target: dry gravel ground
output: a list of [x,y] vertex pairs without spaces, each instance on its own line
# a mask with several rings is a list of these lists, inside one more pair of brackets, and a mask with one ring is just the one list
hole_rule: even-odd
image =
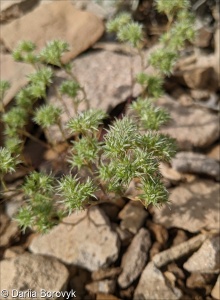
[[[61,291],[72,292],[72,300],[75,292],[78,299],[116,300],[121,299],[150,300],[163,299],[220,299],[219,284],[220,258],[219,171],[220,152],[218,115],[220,90],[219,71],[219,17],[218,8],[214,1],[206,1],[197,8],[198,35],[195,44],[196,52],[180,60],[172,77],[165,80],[166,95],[158,101],[158,105],[168,108],[173,120],[161,130],[176,138],[179,146],[179,152],[170,165],[162,164],[161,169],[165,183],[170,192],[170,204],[159,209],[149,207],[147,211],[142,205],[131,200],[134,196],[132,188],[125,199],[118,199],[109,203],[103,203],[84,212],[69,216],[68,221],[74,225],[61,224],[42,237],[34,232],[21,233],[13,219],[22,199],[22,194],[0,205],[0,238],[1,268],[0,281],[1,289],[25,291],[29,289],[38,293],[41,289],[58,291],[53,299],[58,299]],[[119,45],[103,38],[101,43],[97,43],[104,31],[104,21],[114,13],[115,9],[105,2],[102,6],[92,1],[51,1],[3,0],[0,5],[1,35],[0,59],[1,69],[1,79],[12,81],[12,86],[5,100],[5,104],[11,103],[18,90],[27,83],[26,75],[32,72],[31,68],[20,63],[14,63],[10,56],[10,52],[20,39],[31,39],[40,47],[53,38],[62,38],[70,43],[71,50],[64,60],[74,61],[74,71],[88,93],[92,107],[97,107],[109,111],[126,99],[130,94],[129,63],[130,59]],[[54,168],[50,153],[45,153],[46,160],[42,161],[39,147],[30,143],[26,150],[39,169]],[[136,18],[145,23],[147,34],[153,31],[149,22],[152,13],[148,1],[140,1],[140,5],[135,14]],[[8,182],[13,186],[19,183],[23,175],[17,172],[13,178],[8,178]],[[61,141],[62,137],[54,129],[51,134],[57,140]],[[135,72],[140,68],[137,57],[133,57]],[[155,41],[156,35],[148,35],[149,45]],[[57,80],[63,80],[64,75],[58,70]],[[49,92],[49,98],[52,103],[56,101]],[[30,293],[25,299],[31,299]],[[192,1],[196,6],[198,1]],[[86,53],[78,55],[87,49]]]

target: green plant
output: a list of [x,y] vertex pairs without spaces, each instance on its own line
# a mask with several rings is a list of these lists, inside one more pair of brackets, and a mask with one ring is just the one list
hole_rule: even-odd
[[[18,93],[15,100],[16,105],[6,112],[3,104],[2,117],[5,128],[5,148],[0,148],[0,177],[3,188],[2,196],[7,189],[4,179],[5,174],[14,171],[17,165],[26,162],[21,159],[26,137],[39,141],[46,147],[55,147],[47,130],[52,126],[57,126],[68,146],[68,155],[66,162],[69,166],[69,173],[58,178],[51,173],[47,174],[30,170],[21,187],[26,199],[16,218],[23,229],[30,227],[42,232],[45,232],[63,220],[61,219],[76,209],[82,209],[99,202],[100,197],[108,202],[110,195],[123,196],[131,183],[135,181],[140,192],[137,200],[141,201],[146,208],[149,204],[160,205],[168,201],[168,193],[163,183],[159,169],[160,160],[168,162],[175,153],[175,141],[168,136],[158,132],[159,128],[169,120],[169,115],[165,110],[154,105],[154,100],[163,94],[162,88],[164,76],[172,72],[172,68],[180,50],[179,44],[180,34],[183,41],[192,37],[192,33],[182,15],[188,16],[188,1],[184,0],[174,1],[167,1],[174,4],[166,5],[164,1],[157,0],[156,4],[159,11],[167,14],[169,29],[160,39],[162,45],[166,45],[165,50],[160,48],[151,55],[150,62],[156,69],[156,73],[152,75],[145,73],[146,65],[142,50],[143,46],[143,35],[141,25],[135,23],[127,13],[123,13],[107,25],[108,30],[116,33],[119,40],[133,48],[140,56],[142,67],[141,73],[134,75],[132,81],[136,80],[142,87],[142,92],[139,98],[130,105],[129,113],[121,119],[115,120],[106,130],[104,136],[102,131],[107,114],[101,110],[95,109],[89,109],[89,103],[84,89],[71,71],[71,65],[62,63],[62,56],[68,49],[68,45],[64,42],[56,40],[48,43],[44,49],[37,54],[35,45],[30,42],[22,42],[12,54],[16,60],[32,64],[37,71],[29,76],[29,84]],[[62,82],[60,87],[56,89],[57,97],[68,114],[68,110],[62,98],[64,94],[71,98],[76,115],[67,122],[65,126],[61,124],[61,116],[64,110],[47,103],[47,87],[53,83],[54,73],[52,66],[61,67],[66,73],[69,80]],[[43,142],[30,134],[26,129],[30,117],[43,129],[48,142]],[[10,84],[2,82],[1,86],[1,100]],[[79,104],[82,100],[87,103],[87,110],[79,112]],[[34,109],[39,99],[43,99],[45,103],[38,108]],[[72,136],[73,142],[68,141],[67,136]]]

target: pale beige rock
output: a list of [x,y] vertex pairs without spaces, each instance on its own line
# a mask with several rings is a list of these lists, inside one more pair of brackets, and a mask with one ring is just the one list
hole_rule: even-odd
[[193,254],[184,264],[183,268],[190,272],[212,273],[220,272],[220,236],[217,236],[212,238],[205,241],[198,251]]
[[186,255],[192,251],[197,250],[205,240],[207,237],[203,234],[201,234],[195,237],[194,237],[189,240],[171,248],[163,251],[155,255],[152,260],[154,263],[156,267],[160,268],[169,263],[170,262],[174,261]]
[[[37,7],[34,11],[27,14],[17,20],[13,21],[9,24],[3,26],[1,30],[1,37],[5,45],[11,50],[15,47],[20,40],[30,40],[36,44],[38,49],[44,47],[47,42],[54,39],[62,39],[70,44],[70,51],[64,55],[63,60],[66,62],[75,57],[80,53],[88,48],[100,38],[104,31],[104,26],[101,20],[94,15],[88,12],[84,12],[76,10],[70,1],[52,1],[54,2]],[[31,27],[27,25],[31,23]]]
[[[131,58],[129,56],[107,51],[95,51],[93,52],[87,53],[75,59],[72,70],[73,74],[78,78],[78,80],[85,90],[89,101],[90,108],[101,109],[108,112],[117,105],[125,100],[131,93],[130,84],[131,86],[130,67],[131,60],[133,61],[134,73],[135,75],[140,69],[140,59],[137,55]],[[64,126],[70,117],[76,116],[72,102],[73,100],[64,95],[63,100],[68,108],[68,113],[65,112],[65,107],[61,104],[57,98],[56,93],[54,93],[54,86],[59,86],[62,81],[67,78],[66,74],[62,70],[56,73],[57,77],[54,83],[49,90],[48,98],[50,103],[55,104],[63,109],[64,112],[61,117],[61,121]],[[63,139],[57,127],[50,128],[50,135],[55,140],[59,141]],[[140,92],[140,88],[136,84],[134,92],[136,96]],[[81,103],[79,107],[79,112],[86,108],[85,103]]]
[[215,284],[214,288],[212,289],[211,296],[215,299],[220,300],[220,275],[219,275]]
[[220,144],[219,144],[217,145],[216,145],[213,147],[212,148],[210,151],[211,152],[208,152],[207,156],[219,161],[220,161]]
[[92,282],[86,285],[86,290],[87,290],[92,293],[96,294],[97,293],[114,294],[116,286],[116,281],[112,279],[107,279],[105,280],[104,280]]
[[1,80],[6,80],[10,82],[11,86],[9,90],[7,92],[5,96],[3,101],[4,105],[7,105],[10,101],[17,93],[18,91],[28,83],[27,75],[34,72],[34,68],[30,65],[24,63],[16,62],[13,59],[10,54],[2,54],[0,55],[1,75]]
[[156,268],[152,262],[150,262],[146,267],[143,272],[141,276],[140,280],[134,294],[134,299],[137,300],[147,300],[152,299],[156,300],[167,299],[171,300],[172,299],[180,299],[182,295],[181,291],[179,289],[175,288],[171,288],[166,285],[166,282],[164,277],[160,270]]
[[35,238],[30,245],[30,250],[35,253],[42,254],[46,254],[57,258],[66,263],[76,265],[92,271],[96,270],[102,267],[107,267],[117,259],[120,245],[117,233],[111,230],[108,218],[99,207],[92,207],[89,211],[88,216],[86,211],[82,212],[74,213],[69,217],[65,219],[65,222],[70,224],[61,224],[54,228],[49,233]]
[[183,150],[189,150],[195,147],[202,148],[210,145],[219,138],[219,119],[217,114],[204,110],[194,107],[186,107],[182,106],[171,98],[167,96],[163,96],[158,102],[158,104],[168,110],[171,115],[171,121],[165,126],[160,130],[164,133],[168,134],[173,137],[176,138],[179,148]]
[[161,173],[163,177],[169,180],[176,182],[176,181],[180,181],[182,178],[181,173],[180,173],[174,169],[170,167],[169,166],[168,164],[164,163],[160,163],[159,168]]
[[148,257],[148,252],[151,245],[151,241],[149,232],[145,228],[141,228],[137,234],[133,239],[130,245],[125,253],[122,258],[122,262],[121,265],[122,271],[118,278],[118,284],[119,284],[121,288],[127,288],[141,273],[147,261]]
[[[30,300],[34,298],[39,299],[43,298],[47,299],[51,299],[51,297],[41,297],[41,289],[45,289],[47,291],[65,291],[67,287],[68,277],[69,275],[66,267],[57,260],[53,258],[38,255],[24,254],[12,259],[6,259],[0,262],[0,270],[1,268],[0,276],[1,290],[6,289],[9,293],[9,299],[19,299],[24,298]],[[13,294],[13,289],[21,292],[21,293],[26,291],[27,295],[23,294],[19,297]],[[56,296],[52,299],[59,299],[61,298]],[[30,288],[31,293],[27,293]]]
[[219,230],[219,209],[220,204],[218,200],[219,198],[219,184],[212,181],[206,180],[197,180],[190,183],[187,183],[173,189],[170,195],[170,201],[169,205],[165,205],[159,209],[154,207],[154,221],[163,225],[168,228],[175,227],[181,228],[187,230],[191,232],[197,232],[203,228]]
[[130,201],[120,212],[119,214],[119,218],[122,220],[120,224],[121,229],[123,230],[127,230],[134,234],[136,234],[143,224],[148,214],[143,205],[139,202]]

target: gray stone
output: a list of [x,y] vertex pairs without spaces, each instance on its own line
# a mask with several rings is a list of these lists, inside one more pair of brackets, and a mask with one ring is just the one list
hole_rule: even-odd
[[166,281],[163,275],[160,270],[156,268],[152,262],[150,262],[146,267],[143,272],[141,276],[140,280],[134,294],[134,299],[137,300],[147,300],[152,299],[156,300],[167,299],[171,300],[172,299],[180,299],[182,295],[181,291],[179,289],[175,288],[170,288],[170,287],[166,285]]
[[111,279],[105,279],[107,280],[97,281],[93,282],[86,285],[86,289],[90,292],[95,294],[98,293],[102,293],[107,294],[111,293],[114,294],[116,286],[116,281]]
[[173,189],[170,194],[170,201],[169,205],[165,205],[159,209],[154,207],[154,220],[155,222],[163,225],[168,228],[175,227],[181,228],[186,230],[190,232],[197,232],[204,228],[210,229],[214,229],[219,230],[219,208],[220,204],[218,200],[219,198],[219,184],[209,180],[196,180],[190,183],[186,183]]
[[171,163],[173,168],[177,170],[178,172],[187,173],[193,173],[198,174],[207,175],[214,178],[219,181],[220,177],[220,166],[219,162],[212,158],[210,158],[203,154],[196,153],[190,152],[180,152],[172,159]]
[[212,273],[215,273],[220,271],[220,236],[217,236],[212,238],[205,241],[198,251],[193,254],[184,264],[184,269],[185,269],[190,272]]
[[[47,299],[51,299],[51,297],[42,297],[41,290],[61,292],[66,290],[69,276],[67,269],[64,265],[54,258],[46,257],[39,255],[24,254],[20,255],[13,259],[6,259],[0,262],[0,270],[1,268],[0,276],[1,290],[6,289],[9,293],[9,299],[34,299],[32,298],[40,299],[42,298]],[[58,296],[54,295],[53,299],[58,299],[62,298]],[[16,293],[16,291],[20,291],[20,298]],[[13,295],[13,290],[16,290],[14,293]]]
[[164,133],[168,134],[176,139],[178,144],[179,148],[183,150],[189,150],[194,147],[203,148],[209,146],[219,138],[219,123],[218,116],[214,113],[194,107],[186,107],[181,105],[168,96],[164,96],[158,101],[158,105],[159,105],[167,109],[171,116],[171,121],[165,126],[160,130]]
[[94,206],[87,211],[74,213],[64,220],[67,224],[61,224],[54,228],[49,233],[35,238],[30,245],[30,250],[35,253],[41,254],[45,254],[53,256],[68,264],[73,264],[84,268],[88,270],[93,271],[103,267],[107,267],[115,261],[117,260],[119,251],[120,245],[117,233],[111,230],[108,218],[100,208]]
[[130,201],[120,212],[119,214],[119,218],[122,220],[120,224],[120,226],[122,229],[123,230],[127,230],[134,234],[136,234],[143,224],[145,220],[148,215],[147,211],[145,210],[143,205],[139,202]]
[[122,273],[119,275],[118,282],[121,288],[127,288],[141,273],[148,259],[148,252],[151,245],[151,241],[149,232],[145,228],[141,228],[137,234],[133,239],[130,245],[125,253],[122,258],[121,269],[122,267]]

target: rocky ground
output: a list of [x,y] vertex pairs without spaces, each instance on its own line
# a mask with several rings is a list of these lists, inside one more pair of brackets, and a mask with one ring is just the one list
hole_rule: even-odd
[[[68,217],[65,224],[60,224],[47,234],[41,235],[29,231],[23,234],[13,220],[13,216],[20,204],[22,194],[0,205],[0,289],[25,291],[30,290],[25,299],[35,298],[32,292],[41,290],[75,292],[77,299],[115,300],[120,299],[220,299],[220,235],[219,195],[220,165],[219,122],[218,118],[220,94],[219,67],[219,13],[217,2],[213,1],[192,1],[197,14],[197,37],[194,47],[195,51],[190,51],[178,63],[174,73],[165,83],[166,95],[157,101],[159,106],[167,107],[173,119],[162,131],[168,133],[177,139],[179,151],[170,164],[161,164],[161,171],[166,185],[170,192],[170,203],[160,209],[150,207],[146,210],[143,206],[131,200],[134,196],[132,187],[126,198],[112,200],[108,203],[103,203],[80,213],[75,213]],[[1,5],[1,24],[0,51],[1,79],[10,81],[12,86],[5,100],[5,105],[10,105],[17,91],[27,83],[26,75],[32,71],[31,67],[13,62],[10,52],[21,39],[29,39],[35,42],[40,49],[46,41],[61,37],[73,47],[65,58],[67,62],[74,60],[74,72],[86,90],[92,107],[97,107],[110,111],[125,100],[130,94],[129,64],[130,58],[121,46],[110,37],[104,33],[106,20],[115,13],[116,7],[103,0],[102,5],[92,1],[2,0]],[[155,28],[149,20],[152,16],[149,6],[150,1],[140,1],[140,5],[134,14],[135,18],[145,24],[148,38],[146,54],[153,49],[157,37]],[[56,163],[56,168],[59,169],[59,164],[49,151],[46,153],[31,141],[26,148],[26,155],[30,157],[37,168],[45,171]],[[15,176],[7,178],[8,183],[15,187],[22,180],[23,172],[17,172]],[[133,63],[136,72],[140,69],[137,57],[133,56]],[[51,135],[57,140],[61,141],[59,133],[52,129]],[[61,80],[65,75],[57,69],[57,81]],[[49,101],[56,101],[48,90]],[[60,299],[58,292],[53,299]],[[137,86],[134,93],[140,93]],[[51,299],[49,293],[45,299]],[[65,114],[62,121],[67,121]]]

